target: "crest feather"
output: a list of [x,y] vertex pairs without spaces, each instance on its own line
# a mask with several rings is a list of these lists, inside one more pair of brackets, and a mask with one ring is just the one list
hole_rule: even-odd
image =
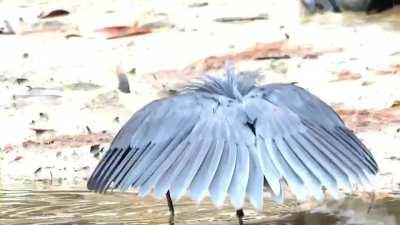
[[239,100],[248,94],[252,89],[256,87],[256,79],[258,76],[258,74],[251,72],[236,73],[233,64],[230,63],[225,65],[224,73],[222,77],[217,77],[206,75],[201,79],[195,82],[192,82],[183,88],[183,92],[204,92],[206,93],[220,95]]

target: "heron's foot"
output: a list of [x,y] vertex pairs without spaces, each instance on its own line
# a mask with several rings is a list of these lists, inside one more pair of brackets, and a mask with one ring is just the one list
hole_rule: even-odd
[[240,209],[236,211],[236,215],[238,219],[239,225],[243,225],[243,220],[244,214],[243,209]]
[[174,215],[175,214],[171,213],[169,219],[169,225],[174,225]]

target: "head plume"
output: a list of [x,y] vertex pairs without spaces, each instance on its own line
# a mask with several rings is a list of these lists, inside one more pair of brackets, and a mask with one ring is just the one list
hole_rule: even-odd
[[230,98],[239,100],[249,93],[255,86],[256,82],[257,74],[253,72],[236,73],[233,63],[226,63],[225,65],[224,74],[221,78],[207,75],[199,81],[191,83],[184,88],[184,92],[203,92],[211,94],[215,94],[225,96]]

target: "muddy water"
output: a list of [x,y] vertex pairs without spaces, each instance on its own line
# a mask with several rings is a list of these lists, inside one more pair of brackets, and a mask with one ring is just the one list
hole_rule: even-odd
[[[0,224],[92,224],[170,224],[168,209],[165,200],[157,200],[150,197],[144,199],[138,198],[134,193],[113,193],[105,195],[94,194],[83,190],[54,190],[41,188],[37,190],[19,188],[14,190],[6,189],[0,189]],[[352,198],[347,198],[344,200],[325,203],[311,210],[303,210],[294,202],[288,202],[283,205],[277,205],[266,201],[263,212],[256,212],[249,209],[245,211],[246,215],[245,224],[260,225],[333,225],[360,224],[383,225],[393,225],[400,224],[400,199],[388,198],[371,203]],[[237,224],[233,208],[214,209],[209,201],[198,205],[187,199],[183,199],[175,205],[177,213],[175,219],[175,224],[222,224]]]

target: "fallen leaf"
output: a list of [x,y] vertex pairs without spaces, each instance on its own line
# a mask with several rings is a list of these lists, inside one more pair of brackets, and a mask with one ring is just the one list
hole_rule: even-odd
[[250,22],[258,20],[268,20],[268,15],[258,15],[260,16],[246,17],[223,17],[215,19],[216,22],[228,23],[243,22]]
[[15,162],[20,160],[24,157],[20,156],[16,156],[12,162]]
[[100,85],[89,82],[75,82],[77,83],[73,83],[65,85],[64,88],[69,90],[76,91],[86,91],[95,90],[101,88],[101,86]]
[[39,128],[29,128],[32,130],[38,135],[40,135],[46,132],[52,132],[55,130],[51,129]]
[[56,10],[52,10],[47,12],[41,12],[38,16],[38,18],[42,19],[56,17],[68,15],[70,14],[69,12],[63,9],[54,9]]
[[30,140],[26,140],[28,141],[24,141],[22,144],[22,145],[24,148],[28,148],[33,146],[37,146],[36,147],[40,145],[40,144],[41,143]]
[[15,81],[18,85],[22,84],[28,81],[28,79],[24,78],[16,78]]
[[193,3],[188,5],[189,8],[195,8],[208,6],[208,2],[196,2],[198,3]]
[[272,56],[258,57],[254,59],[256,60],[275,60],[284,59],[288,59],[292,58],[288,55],[284,55],[280,56]]
[[120,38],[125,37],[139,35],[150,33],[151,33],[151,29],[147,28],[140,27],[139,28],[137,24],[132,25],[134,26],[116,26],[106,27],[95,30],[95,32],[99,33],[105,36],[105,38],[110,39]]
[[78,37],[82,37],[82,35],[73,33],[71,34],[69,34],[65,35],[66,40],[67,39],[76,37],[80,38]]
[[357,73],[352,73],[352,72],[348,70],[344,70],[340,72],[337,75],[337,79],[329,81],[331,82],[335,82],[349,80],[357,80],[361,78],[361,75]]
[[382,75],[380,76],[387,75],[391,75],[396,74],[396,71],[390,70],[376,70],[375,73],[377,75]]
[[392,66],[391,64],[389,68],[376,69],[372,68],[367,68],[367,70],[373,71],[375,74],[376,75],[382,76],[387,75],[395,75],[400,73],[400,64],[393,64]]
[[376,82],[372,81],[363,81],[361,85],[364,86],[368,86],[373,84],[374,83]]

